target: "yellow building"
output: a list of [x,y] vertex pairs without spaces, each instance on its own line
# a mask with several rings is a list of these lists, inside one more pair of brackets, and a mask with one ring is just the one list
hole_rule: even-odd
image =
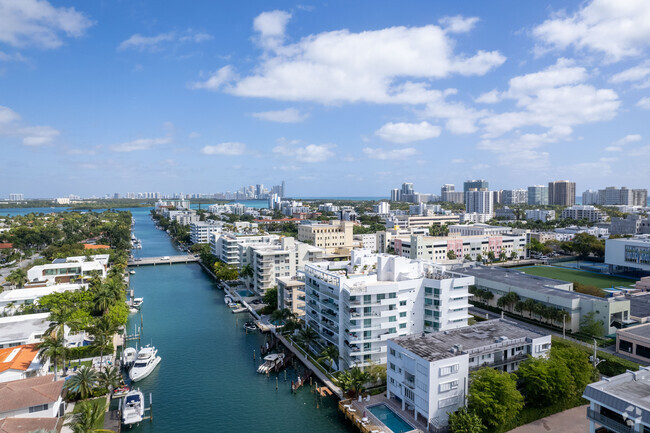
[[298,240],[310,243],[315,246],[325,249],[327,253],[334,253],[346,248],[349,249],[353,247],[353,222],[347,221],[330,221],[330,224],[322,223],[316,224],[310,223],[306,223],[298,225]]

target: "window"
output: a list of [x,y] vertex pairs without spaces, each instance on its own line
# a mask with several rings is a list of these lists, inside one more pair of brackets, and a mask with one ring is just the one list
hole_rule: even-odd
[[371,295],[364,295],[364,303],[371,303]]
[[432,295],[433,293],[433,289],[429,287],[425,287],[425,295]]
[[44,404],[42,405],[38,405],[29,407],[29,413],[39,412],[43,411],[48,410],[48,404]]
[[398,315],[402,318],[407,316],[407,313],[405,312],[400,312],[400,315]]
[[397,318],[394,316],[390,316],[389,318],[389,322],[393,322],[397,321]]
[[384,294],[378,294],[376,295],[377,301],[380,301],[386,299],[386,295]]
[[400,301],[399,305],[402,306],[406,306],[407,302],[405,301]]
[[454,381],[445,382],[440,384],[439,386],[440,392],[446,392],[458,388],[458,380],[452,380]]
[[368,327],[372,326],[372,320],[370,319],[364,319],[364,327]]
[[647,347],[639,344],[637,344],[636,347],[636,354],[643,357],[648,358],[650,358],[650,348]]
[[406,323],[401,323],[400,325],[399,323],[399,328],[401,329],[405,329],[406,327]]
[[388,333],[391,334],[396,333],[396,328],[389,328]]
[[619,350],[629,353],[632,353],[633,349],[633,345],[632,343],[621,339],[619,342]]
[[403,389],[404,393],[404,396],[412,401],[413,401],[414,397],[414,393],[411,389],[404,387]]
[[396,356],[396,354],[395,349],[391,348],[389,350],[389,354],[392,356]]
[[441,377],[449,375],[453,373],[457,373],[459,369],[459,364],[454,364],[446,366],[440,368],[439,373]]
[[442,408],[450,406],[456,404],[456,403],[458,399],[455,395],[454,397],[452,397],[441,399],[439,401],[439,408]]

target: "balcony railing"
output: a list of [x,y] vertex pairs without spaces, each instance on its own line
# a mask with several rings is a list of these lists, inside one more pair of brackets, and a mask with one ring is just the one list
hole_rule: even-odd
[[592,420],[600,424],[610,430],[616,433],[632,433],[634,432],[633,428],[613,419],[599,413],[588,407],[587,412],[587,417]]

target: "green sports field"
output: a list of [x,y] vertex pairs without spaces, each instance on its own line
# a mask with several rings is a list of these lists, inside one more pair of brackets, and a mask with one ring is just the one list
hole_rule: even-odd
[[582,271],[573,269],[569,269],[550,266],[536,266],[532,267],[528,267],[516,268],[516,270],[529,274],[571,282],[576,281],[586,285],[595,286],[601,288],[610,288],[613,286],[630,286],[634,284],[635,280],[628,279]]

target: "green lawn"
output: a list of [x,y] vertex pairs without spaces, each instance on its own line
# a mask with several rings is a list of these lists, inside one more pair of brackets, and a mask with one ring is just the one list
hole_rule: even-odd
[[571,282],[577,281],[583,284],[603,288],[610,288],[613,286],[630,286],[634,284],[634,280],[582,271],[573,269],[562,268],[550,266],[536,266],[530,267],[517,268],[516,270],[529,274]]

